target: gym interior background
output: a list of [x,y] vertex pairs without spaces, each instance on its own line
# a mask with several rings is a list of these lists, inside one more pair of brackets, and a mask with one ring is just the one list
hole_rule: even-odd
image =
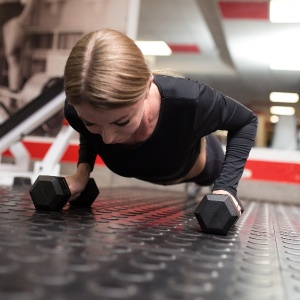
[[[299,87],[300,82],[299,47],[300,21],[294,13],[284,20],[285,13],[281,5],[279,18],[272,11],[283,3],[294,5],[298,1],[254,0],[250,1],[202,0],[0,0],[0,153],[0,224],[0,299],[142,299],[254,299],[256,290],[262,299],[300,299],[299,195],[300,191],[300,128]],[[188,77],[205,82],[243,103],[254,111],[259,119],[258,135],[239,186],[239,196],[245,205],[245,212],[228,236],[224,237],[201,234],[193,213],[197,203],[186,202],[184,195],[185,185],[159,186],[113,175],[98,158],[93,175],[100,189],[100,195],[91,210],[64,209],[57,213],[37,213],[28,196],[28,187],[13,188],[14,177],[22,176],[34,179],[39,174],[67,175],[75,170],[78,145],[77,136],[64,122],[62,111],[64,97],[61,88],[51,107],[43,105],[31,116],[26,108],[48,88],[58,85],[63,73],[64,64],[71,48],[78,39],[86,33],[104,27],[114,28],[121,31],[138,41],[164,41],[168,53],[145,53],[152,69],[172,69]],[[215,132],[221,141],[226,145],[226,132]],[[286,94],[276,102],[274,92]]]

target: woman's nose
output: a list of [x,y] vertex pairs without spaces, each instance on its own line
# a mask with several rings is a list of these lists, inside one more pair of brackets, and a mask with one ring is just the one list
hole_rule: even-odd
[[103,142],[106,144],[110,144],[114,141],[115,137],[115,132],[114,134],[113,130],[105,129],[106,130],[102,130],[102,132],[100,134],[102,137]]

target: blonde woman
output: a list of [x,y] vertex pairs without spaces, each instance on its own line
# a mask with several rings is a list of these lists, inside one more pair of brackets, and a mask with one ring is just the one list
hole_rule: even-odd
[[[200,82],[172,76],[152,74],[141,52],[132,40],[122,33],[107,28],[86,35],[73,47],[65,67],[65,90],[66,94],[65,115],[70,124],[80,135],[80,146],[77,170],[75,174],[66,178],[72,194],[71,201],[83,190],[93,169],[96,156],[100,156],[108,168],[117,174],[127,177],[133,177],[150,182],[164,185],[193,182],[200,186],[213,185],[212,192],[218,194],[227,194],[231,195],[238,209],[242,210],[237,198],[237,187],[256,135],[257,119],[254,113],[238,102]],[[225,156],[219,142],[212,133],[217,130],[228,130],[228,137]]]

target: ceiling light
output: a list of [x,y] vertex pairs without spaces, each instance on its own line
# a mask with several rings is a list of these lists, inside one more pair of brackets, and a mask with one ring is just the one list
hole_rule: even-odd
[[278,57],[278,59],[273,59],[275,60],[271,61],[269,65],[270,69],[274,70],[291,71],[300,71],[300,62],[297,62],[298,56],[291,56],[288,58],[287,56],[284,62],[284,60],[280,61],[281,57]]
[[300,7],[300,1],[298,0],[271,0],[270,5],[270,15],[269,17],[271,22],[276,23],[299,23],[300,21],[300,13],[299,15]]
[[300,39],[296,38],[299,34],[299,30],[298,26],[281,26],[276,29],[276,34],[273,32],[267,39],[269,52],[267,61],[268,61],[271,69],[276,70],[283,70],[300,71],[300,63],[299,59],[300,45]]
[[276,115],[294,115],[295,113],[295,108],[291,107],[277,106],[273,106],[271,107],[270,108],[270,113]]
[[299,94],[297,93],[289,93],[277,92],[273,92],[271,93],[270,94],[270,101],[273,102],[290,103],[297,103],[299,100]]
[[272,115],[270,118],[270,122],[273,124],[277,123],[279,120],[279,116],[276,115]]
[[168,56],[172,54],[172,52],[169,46],[163,41],[135,41],[136,44],[140,49],[145,56]]

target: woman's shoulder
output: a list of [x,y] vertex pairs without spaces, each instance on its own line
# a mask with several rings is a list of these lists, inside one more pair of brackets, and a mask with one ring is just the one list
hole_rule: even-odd
[[197,81],[188,78],[178,77],[168,75],[164,75],[158,74],[160,75],[154,75],[154,82],[157,86],[160,92],[162,98],[185,99],[197,99],[199,96],[199,86],[201,83]]

